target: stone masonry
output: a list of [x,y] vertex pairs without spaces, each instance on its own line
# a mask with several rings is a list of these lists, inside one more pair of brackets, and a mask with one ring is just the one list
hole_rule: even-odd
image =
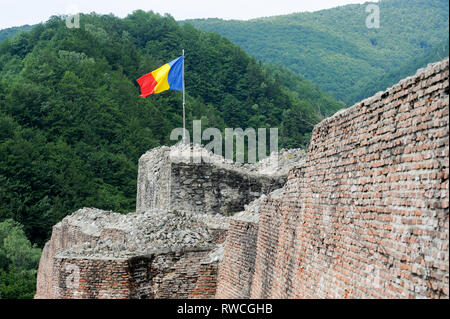
[[[244,231],[245,225],[231,224],[226,243],[224,258],[220,266],[217,296],[224,298],[449,298],[449,58],[418,71],[416,75],[403,80],[391,88],[338,113],[317,125],[314,129],[309,151],[303,164],[291,170],[281,196],[267,196],[260,210],[259,222],[251,224],[251,231]],[[247,247],[241,243],[242,236],[252,236]],[[244,251],[251,261],[234,257]],[[255,244],[254,228],[258,227]]]
[[212,154],[197,146],[184,147],[180,144],[175,147],[162,147],[149,151],[140,158],[139,165],[137,200],[137,212],[155,208],[160,209],[217,214],[230,214],[242,211],[245,205],[263,195],[283,186],[286,181],[288,170],[304,158],[304,152],[300,150],[283,151],[277,159],[278,166],[274,167],[268,165],[273,158],[268,158],[255,165],[232,163],[225,161],[223,157]]
[[[54,226],[52,237],[44,249],[39,269],[36,298],[188,298],[193,291],[202,296],[212,298],[215,293],[215,277],[212,284],[213,292],[205,282],[212,279],[208,272],[208,265],[217,269],[218,259],[212,259],[211,255],[222,243],[221,236],[212,236],[218,231],[228,229],[227,217],[181,213],[172,213],[164,211],[149,211],[142,213],[132,213],[125,215],[94,209],[84,208],[65,218],[58,224]],[[197,286],[198,279],[203,282],[204,290]]]

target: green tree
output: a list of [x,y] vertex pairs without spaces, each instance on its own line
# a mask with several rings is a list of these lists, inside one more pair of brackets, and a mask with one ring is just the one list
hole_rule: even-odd
[[22,226],[10,218],[0,223],[0,297],[9,299],[22,298],[32,298],[35,292],[36,280],[36,271],[41,253],[40,249],[32,245],[26,237]]

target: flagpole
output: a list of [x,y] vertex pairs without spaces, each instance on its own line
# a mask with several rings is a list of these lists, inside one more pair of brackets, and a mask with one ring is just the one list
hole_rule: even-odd
[[186,123],[185,104],[185,91],[184,72],[184,48],[182,51],[183,66],[182,64],[182,80],[183,98],[183,143],[186,143],[186,138],[185,134],[186,128]]

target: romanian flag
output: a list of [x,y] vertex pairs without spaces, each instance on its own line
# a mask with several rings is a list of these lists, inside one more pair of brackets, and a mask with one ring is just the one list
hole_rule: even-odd
[[183,58],[182,56],[145,75],[139,78],[137,81],[140,86],[141,90],[141,97],[147,97],[152,94],[160,93],[167,90],[183,90]]

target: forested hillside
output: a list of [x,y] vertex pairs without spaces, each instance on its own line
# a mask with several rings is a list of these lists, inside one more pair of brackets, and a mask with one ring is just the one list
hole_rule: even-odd
[[388,87],[396,83],[402,79],[414,74],[419,69],[430,63],[439,61],[449,55],[449,39],[447,38],[446,40],[431,48],[426,54],[415,57],[409,61],[405,62],[402,66],[386,73],[380,76],[374,78],[363,84],[360,90],[350,93],[349,97],[351,101],[358,101],[375,94],[376,92],[384,90]]
[[18,34],[19,32],[24,31],[29,31],[35,26],[26,25],[22,25],[24,26],[14,27],[8,28],[0,30],[0,42],[7,38],[11,38]]
[[[188,20],[195,26],[204,30],[216,32],[225,36],[243,48],[251,55],[263,61],[277,65],[282,65],[319,85],[321,89],[332,94],[337,98],[351,104],[374,93],[366,86],[376,86],[371,82],[375,79],[384,81],[377,88],[383,89],[395,83],[395,76],[384,76],[391,71],[399,72],[408,65],[421,67],[434,60],[432,53],[427,54],[448,38],[449,4],[448,0],[386,0],[378,2],[380,10],[380,28],[367,28],[365,22],[369,14],[366,9],[368,3],[343,6],[311,13],[307,12],[245,21],[213,19],[199,20]],[[423,60],[423,64],[411,63],[417,56],[430,57]],[[402,73],[401,78],[409,75]]]
[[[249,57],[243,50],[219,35],[200,31],[187,24],[181,27],[172,17],[138,11],[122,20],[111,15],[81,15],[81,28],[68,29],[63,18],[53,17],[48,22],[0,43],[0,221],[13,220],[21,224],[4,224],[4,228],[17,228],[18,238],[22,231],[32,243],[41,247],[48,238],[52,226],[69,213],[84,206],[92,206],[124,213],[135,210],[137,161],[144,152],[159,145],[174,143],[169,140],[171,130],[182,125],[181,91],[168,91],[145,99],[140,97],[136,79],[179,56],[183,47],[186,51],[187,123],[194,119],[201,119],[204,127],[231,128],[262,127],[280,127],[280,147],[306,147],[314,124],[344,106],[329,95],[322,93],[314,85],[294,74],[276,67],[267,67]],[[10,271],[11,258],[3,257],[6,261],[0,264],[3,272]],[[9,275],[3,275],[12,280],[18,274],[14,271]]]

